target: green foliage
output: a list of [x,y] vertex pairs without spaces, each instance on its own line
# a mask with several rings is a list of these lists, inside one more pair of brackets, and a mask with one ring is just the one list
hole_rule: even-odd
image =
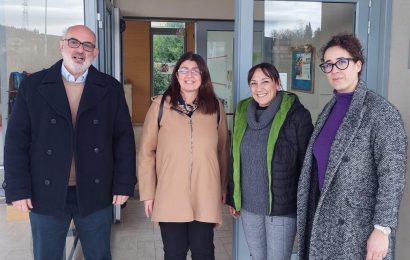
[[184,36],[168,35],[154,35],[153,40],[153,56],[154,62],[163,63],[175,63],[184,52]]
[[177,22],[167,22],[165,28],[185,28],[185,23]]
[[171,74],[165,74],[160,72],[160,66],[165,63],[170,64],[175,64],[179,58],[184,52],[184,36],[168,35],[153,35],[153,59],[154,63],[153,70],[153,95],[159,95],[163,93],[168,87],[170,83],[171,78]]
[[153,71],[153,96],[160,95],[168,88],[171,78],[171,74],[163,74],[156,68],[154,68]]
[[185,23],[183,22],[151,22],[151,27],[154,28],[177,28],[175,29],[181,28],[185,28]]

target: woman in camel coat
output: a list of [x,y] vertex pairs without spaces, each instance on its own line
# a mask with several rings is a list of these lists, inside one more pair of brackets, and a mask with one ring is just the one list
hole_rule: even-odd
[[159,222],[164,245],[165,259],[185,259],[188,249],[192,250],[192,259],[214,259],[213,231],[215,224],[222,224],[221,209],[225,200],[227,184],[228,142],[228,136],[225,113],[223,107],[214,94],[209,72],[203,59],[198,54],[186,53],[179,60],[174,69],[171,84],[164,94],[164,99],[160,96],[154,98],[145,119],[138,159],[138,171],[140,195],[140,200],[144,202],[146,216],[152,216],[152,221]]

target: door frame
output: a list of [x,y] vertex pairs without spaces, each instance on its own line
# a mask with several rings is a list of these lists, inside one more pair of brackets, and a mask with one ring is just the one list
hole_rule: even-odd
[[[154,76],[153,72],[154,62],[153,52],[154,48],[154,38],[153,40],[154,35],[176,35],[179,28],[157,28],[150,26],[150,97],[154,96],[154,82],[153,84]],[[184,38],[184,48],[183,53],[185,53],[187,49],[187,41],[186,26],[187,22],[184,21],[180,22],[185,24],[184,31],[185,31]],[[158,21],[154,19],[150,20],[150,23],[156,21]]]
[[[114,28],[115,24],[114,17],[114,7],[111,0],[84,0],[84,17],[85,19],[84,24],[96,33],[96,41],[99,52],[98,57],[93,61],[93,65],[100,71],[114,76],[115,70],[115,60],[114,48],[118,48],[115,45],[115,40],[116,34]],[[107,61],[107,56],[110,55],[110,60]],[[108,25],[110,26],[110,30],[106,30]]]

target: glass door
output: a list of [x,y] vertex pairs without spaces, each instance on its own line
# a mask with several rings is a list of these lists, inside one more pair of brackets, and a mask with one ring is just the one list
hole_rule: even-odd
[[151,79],[151,90],[152,96],[161,95],[168,87],[170,83],[173,70],[176,63],[179,58],[186,50],[185,23],[183,22],[151,22],[151,70],[152,74]]
[[100,71],[114,76],[114,72],[113,65],[114,67],[113,58],[114,54],[113,43],[113,37],[114,33],[113,26],[114,22],[113,11],[113,6],[110,0],[97,1],[98,5],[98,12],[97,16],[98,20],[98,35],[99,59],[99,69]]
[[328,3],[303,1],[254,1],[254,20],[264,25],[264,51],[263,55],[265,61],[272,63],[280,72],[283,89],[296,93],[307,109],[311,112],[314,122],[323,107],[332,96],[332,92],[323,73],[318,68],[320,61],[320,47],[329,40],[332,35],[342,32],[347,33],[354,33],[358,31],[355,27],[356,11],[356,3]]
[[[210,73],[215,93],[222,102],[228,117],[228,128],[231,130],[233,122],[233,116],[235,104],[233,96],[234,96],[233,68],[234,58],[234,22],[201,21],[196,23],[196,39],[197,53],[199,54],[206,60]],[[256,25],[253,37],[254,42],[253,61],[256,63],[261,62],[263,51],[262,52],[263,47],[262,43],[263,39],[263,27]]]
[[[270,62],[277,66],[280,73],[283,87],[298,94],[302,103],[311,111],[314,121],[319,111],[331,96],[331,90],[327,89],[323,75],[319,75],[320,70],[316,69],[319,62],[318,50],[329,39],[331,35],[343,32],[355,32],[362,42],[366,54],[368,34],[369,0],[329,0],[323,1],[317,0],[295,1],[255,0],[252,4],[245,0],[236,0],[236,27],[235,36],[237,40],[234,51],[236,55],[234,59],[234,82],[236,94],[234,104],[250,95],[245,76],[252,65],[256,63],[255,57],[262,57],[262,61]],[[232,258],[236,260],[247,260],[251,259],[240,219],[234,222]],[[247,36],[256,31],[260,24],[263,28],[263,38],[259,54],[255,54],[256,45],[260,45],[253,38]],[[295,243],[291,260],[297,259],[297,243]],[[296,80],[303,83],[304,89],[299,84],[295,84]],[[366,79],[365,70],[362,76]]]
[[208,31],[207,36],[207,54],[206,61],[209,68],[213,86],[216,94],[220,99],[224,105],[225,111],[230,114],[233,113],[233,75],[233,41],[234,31]]
[[[27,75],[51,66],[56,62],[61,59],[61,54],[59,48],[59,42],[65,29],[74,24],[84,24],[84,0],[62,1],[4,1],[0,0],[0,185],[4,180],[3,153],[4,140],[9,116],[12,110],[15,99],[17,95],[20,84]],[[55,10],[70,10],[70,12],[62,12],[55,16]],[[4,197],[4,190],[0,186],[0,197]]]

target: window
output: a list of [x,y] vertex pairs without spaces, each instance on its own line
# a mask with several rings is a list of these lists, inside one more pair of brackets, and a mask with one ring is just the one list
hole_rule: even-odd
[[152,92],[152,96],[160,95],[166,90],[170,83],[172,74],[175,64],[181,55],[185,52],[186,40],[185,23],[177,22],[151,22],[151,44],[152,58],[151,67],[152,75],[151,80]]

